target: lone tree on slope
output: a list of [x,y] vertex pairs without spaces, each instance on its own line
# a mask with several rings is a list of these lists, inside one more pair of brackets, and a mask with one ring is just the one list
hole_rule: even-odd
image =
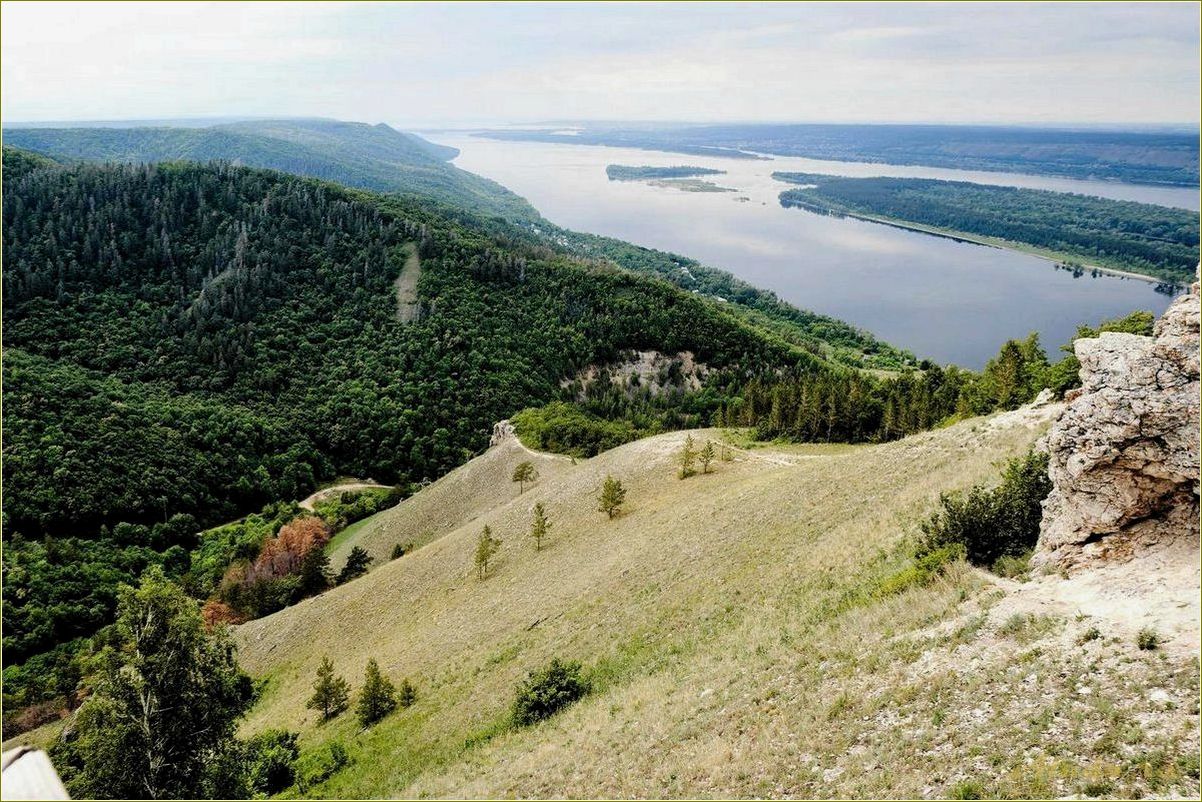
[[520,487],[519,495],[524,493],[524,487],[525,483],[533,483],[538,477],[538,473],[533,464],[528,461],[524,461],[515,466],[512,476],[512,481],[518,483]]
[[701,463],[703,473],[709,473],[711,464],[715,457],[715,449],[713,441],[707,440],[700,452],[699,458]]
[[547,517],[543,503],[539,502],[534,507],[530,534],[534,538],[536,545],[536,551],[540,551],[542,539],[548,535],[552,526]]
[[605,512],[611,520],[618,515],[626,497],[626,490],[619,480],[611,476],[606,476],[599,498],[599,511]]
[[487,578],[489,563],[498,551],[501,543],[500,539],[493,537],[491,528],[485,525],[479,536],[474,554],[474,563],[480,579]]

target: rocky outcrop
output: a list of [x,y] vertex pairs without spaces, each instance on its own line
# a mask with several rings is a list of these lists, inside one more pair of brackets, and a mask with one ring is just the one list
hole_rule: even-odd
[[507,418],[494,424],[493,431],[490,440],[490,447],[499,445],[512,438],[516,437],[515,427]]
[[1199,288],[1196,282],[1189,293],[1176,300],[1159,320],[1151,337],[1109,332],[1075,342],[1075,352],[1081,364],[1082,388],[1066,395],[1067,407],[1048,433],[1049,472],[1054,487],[1045,502],[1040,537],[1033,563],[1051,569],[1068,569],[1095,561],[1125,559],[1148,549],[1163,548],[1178,543],[1197,548],[1199,533]]

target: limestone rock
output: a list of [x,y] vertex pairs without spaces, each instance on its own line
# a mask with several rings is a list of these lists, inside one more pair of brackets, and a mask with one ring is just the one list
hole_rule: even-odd
[[516,437],[516,432],[512,423],[507,418],[494,424],[493,431],[490,440],[490,447],[496,446],[511,438]]
[[1110,332],[1075,342],[1075,352],[1081,364],[1082,388],[1066,396],[1067,406],[1046,437],[1053,490],[1046,500],[1034,565],[1064,569],[1098,560],[1123,559],[1147,549],[1182,541],[1198,542],[1199,422],[1199,290],[1196,282],[1189,293],[1176,300],[1157,323],[1152,337]]

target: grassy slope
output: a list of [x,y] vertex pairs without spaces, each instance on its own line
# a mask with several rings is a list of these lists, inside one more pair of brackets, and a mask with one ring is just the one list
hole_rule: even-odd
[[[976,614],[995,600],[978,573],[959,568],[932,586],[878,599],[871,590],[905,564],[897,547],[941,491],[991,479],[997,462],[1026,448],[1047,422],[1011,415],[838,454],[805,448],[757,449],[687,482],[675,479],[672,458],[683,432],[626,445],[574,466],[367,577],[238,630],[242,662],[255,674],[269,678],[266,692],[245,729],[299,728],[306,749],[333,738],[346,742],[355,762],[315,792],[332,796],[847,796],[948,794],[961,782],[981,782],[985,792],[1032,795],[1074,793],[1099,777],[1113,793],[1198,787],[1181,773],[1196,732],[1196,662],[1137,651],[1129,642],[1072,646],[1081,623],[1056,619],[1000,624]],[[304,704],[317,663],[326,652],[357,689],[366,659],[376,657],[387,674],[416,682],[420,701],[361,734],[350,714],[318,728]],[[504,719],[515,682],[553,656],[580,660],[597,671],[598,692],[548,723],[523,731],[507,730]],[[482,583],[470,571],[474,538],[485,521],[505,540],[495,574]],[[596,489],[607,472],[621,477],[630,490],[627,513],[613,522],[593,510]],[[524,533],[530,505],[545,500],[555,527],[549,546],[537,554]],[[1149,714],[1144,689],[1165,687],[1179,707]]]
[[449,473],[400,504],[354,524],[336,536],[330,547],[331,564],[335,571],[340,570],[353,546],[363,546],[375,560],[376,568],[388,559],[395,543],[412,544],[419,547],[476,519],[490,510],[513,500],[518,496],[518,485],[511,481],[513,469],[521,461],[531,461],[539,473],[539,481],[525,489],[527,494],[537,491],[541,486],[563,474],[572,464],[570,457],[528,451],[515,439],[509,439]]

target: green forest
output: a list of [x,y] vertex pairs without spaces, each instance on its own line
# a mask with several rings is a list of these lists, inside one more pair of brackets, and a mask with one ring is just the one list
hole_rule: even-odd
[[[320,482],[341,475],[371,476],[397,486],[437,477],[486,447],[492,423],[524,407],[553,400],[563,377],[632,349],[687,350],[717,369],[816,361],[807,351],[694,293],[596,261],[580,261],[519,238],[500,242],[485,231],[451,220],[419,201],[378,196],[282,174],[220,164],[58,165],[6,148],[4,208],[4,538],[4,652],[9,679],[31,658],[42,674],[47,665],[72,665],[83,639],[112,619],[117,587],[153,564],[202,594],[213,586],[212,538],[202,543],[197,532],[284,499],[301,498]],[[421,262],[419,320],[399,322],[393,287],[409,243],[417,244]],[[5,681],[5,696],[14,702],[23,684]],[[233,545],[227,556],[244,557],[249,546]],[[69,688],[55,684],[48,692],[70,697]],[[188,573],[204,564],[207,578]]]
[[772,175],[783,182],[806,185],[780,193],[780,204],[832,215],[864,215],[1005,240],[1054,252],[1067,259],[1083,259],[1102,266],[1134,271],[1179,284],[1189,283],[1199,259],[1199,217],[1194,211],[1059,192],[929,179],[879,177],[851,178],[821,174],[776,172]]
[[[537,247],[566,255],[615,264],[627,270],[664,279],[685,289],[718,299],[726,309],[808,351],[852,365],[894,368],[914,363],[913,357],[839,320],[796,308],[724,271],[678,255],[637,246],[617,239],[570,231],[543,220],[529,204],[500,185],[450,165],[454,150],[381,125],[296,119],[241,122],[207,128],[138,128],[4,129],[8,144],[27,147],[64,162],[83,161],[157,162],[179,160],[222,160],[323,179],[349,186],[420,199],[422,208],[492,236],[503,247]],[[12,159],[46,157],[30,154]]]

